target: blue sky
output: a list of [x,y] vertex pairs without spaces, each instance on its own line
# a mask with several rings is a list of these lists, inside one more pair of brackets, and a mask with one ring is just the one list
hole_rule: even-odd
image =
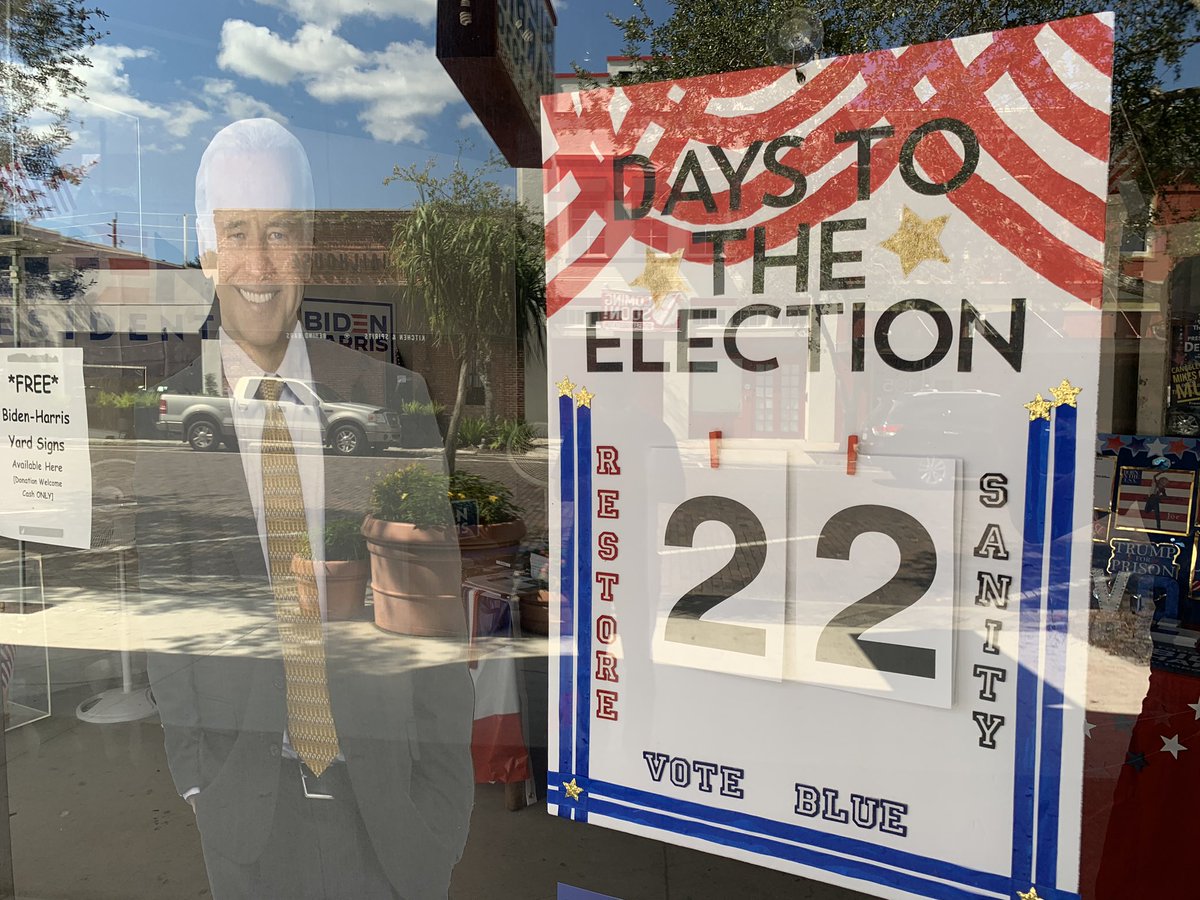
[[[114,211],[119,217],[118,231],[125,245],[136,250],[141,236],[147,253],[164,258],[182,258],[183,215],[193,212],[192,180],[202,149],[217,129],[242,116],[268,115],[285,122],[304,142],[312,159],[318,206],[338,208],[403,207],[413,198],[402,185],[382,186],[393,165],[453,155],[459,138],[471,139],[480,158],[492,145],[434,56],[436,0],[211,0],[199,3],[99,0],[108,13],[107,36],[93,51],[94,66],[84,71],[91,103],[76,110],[79,122],[68,160],[93,166],[65,217],[48,223],[69,233],[94,238],[106,233]],[[558,2],[557,69],[565,72],[574,60],[602,70],[606,56],[620,52],[619,35],[607,20],[606,11],[624,14],[632,8],[629,0],[569,0]],[[142,231],[137,227],[139,145]],[[1197,83],[1194,56],[1183,83]],[[665,0],[650,0],[651,12],[662,15]]]

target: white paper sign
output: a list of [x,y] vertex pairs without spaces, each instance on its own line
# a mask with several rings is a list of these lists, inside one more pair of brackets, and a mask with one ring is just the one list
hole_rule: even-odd
[[801,84],[790,66],[544,98],[551,463],[550,507],[552,619],[549,809],[557,815],[729,856],[888,897],[1072,897],[1078,889],[1094,445],[1099,361],[1112,17],[1103,15],[809,64]]
[[92,485],[82,348],[16,348],[0,351],[0,507],[0,534],[11,539],[78,548],[90,548]]

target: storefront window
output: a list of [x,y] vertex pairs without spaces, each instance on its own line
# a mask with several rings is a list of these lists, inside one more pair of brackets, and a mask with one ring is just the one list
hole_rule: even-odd
[[508,898],[981,897],[1029,900],[1190,895],[1191,802],[1200,774],[1200,161],[1194,146],[1200,13],[1192,4],[942,4],[919,10],[887,3],[485,0],[223,2],[188,8],[123,0],[11,0],[4,9],[0,138],[0,897]]

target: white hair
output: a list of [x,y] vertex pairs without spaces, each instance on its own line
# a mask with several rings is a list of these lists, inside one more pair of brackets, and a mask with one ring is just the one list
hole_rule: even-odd
[[[259,208],[311,210],[315,208],[314,190],[308,158],[300,140],[273,119],[255,118],[236,121],[218,132],[204,151],[196,177],[195,198],[197,215],[196,228],[200,255],[216,250],[216,239],[213,208]],[[253,156],[271,156],[276,162],[271,171],[282,178],[279,183],[266,186],[254,177],[250,160]],[[233,160],[233,167],[226,166],[218,173],[218,161]],[[239,173],[237,164],[239,158],[245,162]]]

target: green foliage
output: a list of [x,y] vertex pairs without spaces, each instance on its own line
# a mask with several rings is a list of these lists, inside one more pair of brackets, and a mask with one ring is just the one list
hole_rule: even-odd
[[533,427],[521,420],[479,417],[464,417],[460,423],[457,438],[459,448],[480,448],[497,451],[502,450],[515,453],[526,453],[533,447],[534,433]]
[[1135,162],[1136,177],[1147,198],[1166,185],[1189,181],[1200,176],[1200,143],[1192,139],[1200,119],[1200,86],[1164,89],[1167,79],[1179,77],[1184,53],[1200,42],[1200,4],[1186,0],[1007,0],[1003,3],[980,3],[975,0],[951,0],[922,4],[899,4],[891,0],[810,0],[802,5],[792,0],[667,0],[672,12],[660,23],[647,12],[645,0],[633,0],[630,16],[609,16],[622,35],[625,56],[650,56],[633,72],[616,78],[618,85],[676,79],[777,64],[768,54],[769,26],[800,5],[821,20],[824,31],[823,56],[838,56],[969,35],[1109,10],[1116,14],[1112,159]]
[[456,472],[449,478],[449,498],[456,501],[473,500],[477,503],[480,523],[486,525],[510,522],[519,518],[523,511],[522,507],[515,503],[510,490],[500,482],[470,473]]
[[403,182],[415,189],[419,203],[396,227],[390,252],[392,266],[417,307],[424,306],[425,324],[437,346],[445,347],[459,367],[459,384],[448,430],[446,448],[448,467],[453,471],[458,428],[464,405],[468,361],[474,361],[486,368],[495,341],[517,338],[517,329],[540,335],[545,306],[543,233],[540,218],[514,198],[510,189],[494,180],[506,167],[497,156],[475,169],[465,168],[461,153],[446,176],[435,174],[436,161],[395,167],[384,183]]
[[447,526],[452,524],[448,501],[449,481],[446,475],[415,463],[382,477],[372,488],[371,499],[371,514],[375,517],[386,521],[410,523],[419,527]]
[[445,408],[444,404],[432,401],[428,402],[414,401],[406,401],[401,404],[401,413],[408,415],[430,415],[435,416],[444,412]]
[[[59,158],[72,141],[68,101],[86,96],[82,69],[93,65],[86,52],[104,35],[95,26],[106,14],[77,0],[18,0],[4,5],[6,53],[0,55],[0,83],[4,84],[5,101],[0,106],[0,131],[4,136],[0,149],[0,213],[34,218],[47,210],[46,195],[66,184],[79,184],[88,168],[62,164]],[[19,171],[22,177],[13,178],[10,173]]]
[[408,522],[420,528],[433,528],[450,525],[449,480],[445,475],[415,463],[385,475],[377,481],[371,489],[371,515],[387,522]]
[[[366,541],[361,532],[361,522],[345,517],[340,517],[327,522],[324,533],[325,545],[325,561],[336,561],[363,560],[368,558]],[[312,559],[311,545],[305,534],[299,555],[307,559]]]
[[526,422],[513,419],[501,419],[496,424],[496,430],[490,448],[494,450],[504,450],[510,453],[527,453],[534,445],[534,428]]
[[493,427],[491,422],[488,418],[467,416],[460,421],[457,437],[457,447],[462,448],[474,448],[486,444],[490,439]]
[[361,532],[361,521],[347,518],[336,518],[325,525],[325,560],[362,560],[368,558],[366,542]]
[[95,399],[95,406],[102,408],[131,409],[156,407],[158,403],[157,393],[141,391],[129,391],[123,392],[99,391]]
[[481,525],[512,521],[521,515],[523,509],[514,501],[509,489],[502,483],[469,473],[457,472],[449,477],[418,464],[413,464],[382,477],[372,488],[371,515],[386,521],[411,523],[419,527],[451,526],[449,501],[476,500]]
[[209,373],[204,376],[204,393],[209,396],[217,396],[219,393],[219,387],[217,377],[215,373]]

